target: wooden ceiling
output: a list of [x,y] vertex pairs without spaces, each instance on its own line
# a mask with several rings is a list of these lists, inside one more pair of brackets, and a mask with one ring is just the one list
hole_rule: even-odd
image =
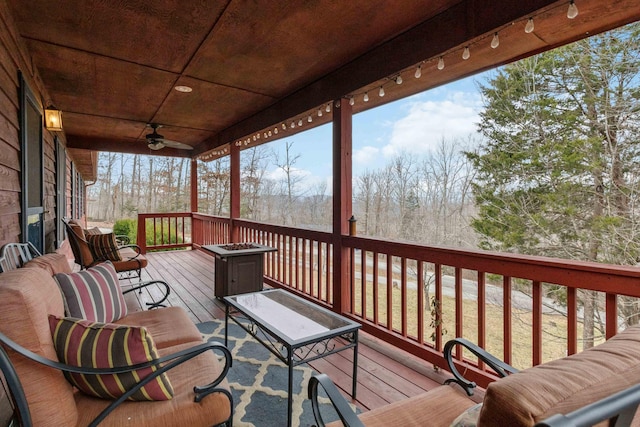
[[[355,95],[357,112],[434,87],[450,81],[640,19],[638,0],[575,0],[581,14],[571,21],[565,16],[569,1],[533,0],[301,0],[291,1],[251,0],[66,0],[60,3],[42,0],[8,0],[15,24],[36,65],[52,103],[64,112],[64,129],[68,148],[194,157],[298,118],[304,117],[338,98]],[[161,133],[167,138],[191,145],[193,150],[164,149],[151,152],[144,137],[150,131],[146,123],[162,123]],[[278,133],[280,138],[330,120],[329,113],[320,118],[315,115],[313,123]],[[523,31],[527,18],[534,16],[535,31],[529,35]],[[489,45],[494,32],[499,31],[501,45],[493,50]],[[462,47],[469,45],[473,55],[466,61],[461,58]],[[173,88],[179,84],[194,88],[191,93],[180,93]],[[444,54],[445,70],[436,70],[437,58]],[[423,62],[421,79],[413,77],[416,66]],[[379,99],[377,89],[384,84],[388,95]],[[367,104],[360,99],[366,90],[373,91]],[[404,77],[401,86],[391,81],[399,73]]]

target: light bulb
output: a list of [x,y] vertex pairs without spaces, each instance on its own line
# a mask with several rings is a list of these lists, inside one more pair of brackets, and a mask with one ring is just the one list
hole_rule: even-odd
[[307,120],[310,124],[312,121],[312,117],[313,116],[309,115]]
[[282,129],[285,130],[286,130],[287,126],[286,128],[286,124],[283,123],[282,125]]
[[385,92],[383,86],[380,86],[379,91],[379,95],[380,97],[384,97],[385,96]]
[[290,128],[294,129],[292,128],[295,128],[296,124],[295,126],[295,122],[291,122],[290,127]]
[[403,80],[401,76],[399,74],[396,79],[396,84],[400,85],[401,84],[403,83]]
[[267,138],[267,134],[265,131],[263,134],[264,139],[265,138]]
[[298,125],[299,127],[303,125],[303,121],[301,119],[298,121]]
[[363,99],[364,102],[368,102],[369,100],[368,92],[365,92]]
[[496,32],[493,37],[490,46],[494,49],[498,47],[500,43],[498,33]]
[[328,104],[327,105],[325,110],[328,114],[331,110],[330,103]]
[[269,137],[273,136],[272,135],[272,131],[269,131],[268,134]]
[[567,13],[567,18],[572,19],[574,19],[578,14],[578,9],[573,0],[571,0],[569,6]]
[[420,65],[416,68],[415,75],[414,73],[415,78],[420,78],[422,74],[421,69],[421,65]]
[[274,128],[274,132],[273,130],[274,134],[276,134],[277,135],[279,131],[278,128]]
[[260,139],[260,135],[259,132],[257,135],[257,139]]
[[470,51],[468,46],[465,46],[464,51],[463,49],[462,59],[465,60],[469,59],[470,57]]
[[355,103],[355,99],[352,95],[349,100],[349,105],[353,106]]
[[437,68],[439,70],[441,70],[445,68],[445,65],[443,57],[441,56],[438,61]]
[[531,33],[533,32],[535,28],[533,19],[534,18],[530,17],[525,27],[525,33]]
[[319,108],[317,113],[318,117],[322,117],[323,113],[321,109]]
[[256,135],[253,135],[253,141],[256,141],[257,137],[256,139]]

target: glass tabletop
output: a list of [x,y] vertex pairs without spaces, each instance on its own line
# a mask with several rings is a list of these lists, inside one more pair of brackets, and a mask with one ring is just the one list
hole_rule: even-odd
[[291,341],[298,341],[321,335],[327,335],[340,330],[358,328],[360,325],[321,307],[280,289],[264,291],[225,297],[225,301],[268,328],[277,330],[281,338]]

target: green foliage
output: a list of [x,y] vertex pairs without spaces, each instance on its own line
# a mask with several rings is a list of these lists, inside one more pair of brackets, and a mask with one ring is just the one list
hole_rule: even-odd
[[476,170],[476,181],[472,188],[478,211],[471,225],[481,236],[481,247],[485,249],[621,264],[635,264],[640,257],[640,194],[640,126],[637,119],[640,103],[638,96],[640,84],[640,23],[598,36],[506,66],[480,88],[486,103],[478,127],[486,139],[478,151],[466,154]]
[[128,236],[132,244],[136,242],[137,234],[137,221],[130,219],[119,219],[114,222],[113,229],[114,234],[119,235],[124,235]]

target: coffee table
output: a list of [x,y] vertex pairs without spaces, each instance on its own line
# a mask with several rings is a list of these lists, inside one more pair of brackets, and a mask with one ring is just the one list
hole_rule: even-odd
[[228,345],[228,321],[232,320],[263,345],[288,366],[288,426],[292,425],[292,405],[293,367],[348,349],[353,347],[353,370],[352,397],[356,398],[358,343],[358,331],[362,325],[281,289],[271,289],[263,291],[223,297],[225,308],[225,345]]

